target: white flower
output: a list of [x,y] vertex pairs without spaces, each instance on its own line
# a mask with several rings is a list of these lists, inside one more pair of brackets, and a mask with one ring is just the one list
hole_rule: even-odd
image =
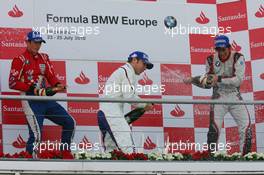
[[184,158],[182,154],[180,153],[174,153],[174,155],[173,155],[176,160],[182,160]]
[[148,153],[147,155],[149,159],[158,160],[164,160],[164,159],[163,155],[159,152],[150,152],[152,153]]
[[153,159],[156,160],[158,156],[159,157],[162,156],[161,153],[155,152],[150,152],[152,153],[148,153],[147,155],[149,159]]
[[112,157],[113,156],[109,153],[106,153],[106,158],[111,159]]
[[227,158],[231,158],[233,156],[228,154],[224,156]]
[[85,152],[86,159],[87,158],[92,158],[92,153],[90,152]]
[[236,152],[234,153],[229,157],[234,158],[241,158],[242,156],[243,155],[239,152]]
[[110,153],[101,153],[99,157],[97,153],[97,157],[99,158],[106,159],[110,159],[112,157]]
[[174,160],[173,154],[164,154],[163,156],[164,160],[170,160],[168,161],[173,160]]
[[264,153],[258,153],[257,156],[258,161],[260,159],[264,159]]
[[160,156],[156,157],[156,160],[164,160],[164,159],[162,155],[158,155]]
[[93,160],[89,157],[88,157],[84,160]]
[[251,159],[253,159],[253,153],[249,152],[251,153],[249,153],[245,155],[244,154],[244,158]]
[[249,159],[253,159],[253,156],[250,154],[246,156],[245,157]]
[[105,159],[106,157],[105,153],[102,153],[101,156],[101,158]]
[[98,159],[102,158],[102,154],[97,152],[98,153],[93,154],[95,155],[95,158],[100,158]]
[[214,157],[219,157],[219,156],[223,157],[227,157],[227,155],[228,155],[226,151],[218,151],[214,153]]
[[239,152],[236,152],[231,155],[233,156],[239,156],[243,155]]
[[91,158],[90,153],[86,152],[82,153],[74,153],[75,160],[76,159],[83,159],[92,160],[90,158],[90,156]]
[[80,154],[78,153],[74,153],[74,157],[75,159],[79,159],[80,158]]
[[85,152],[85,155],[87,158],[94,159],[96,158],[95,153],[88,151],[89,152]]

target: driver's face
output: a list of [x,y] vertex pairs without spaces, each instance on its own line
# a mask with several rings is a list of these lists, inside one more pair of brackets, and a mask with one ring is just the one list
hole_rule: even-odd
[[139,75],[146,70],[146,64],[141,60],[136,60],[135,69],[136,74]]
[[36,55],[38,52],[41,46],[41,42],[27,41],[26,40],[27,48],[29,51],[30,52],[34,55]]
[[215,49],[219,56],[219,58],[223,59],[227,59],[227,57],[228,57],[230,52],[230,48],[218,47],[220,48],[217,48]]

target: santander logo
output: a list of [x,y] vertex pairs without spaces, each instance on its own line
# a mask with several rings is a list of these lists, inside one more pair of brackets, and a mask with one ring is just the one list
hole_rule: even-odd
[[259,8],[259,9],[255,14],[256,17],[259,18],[263,18],[264,16],[264,8],[261,4]]
[[200,16],[196,18],[196,22],[200,24],[206,24],[210,22],[209,18],[207,18],[203,11],[201,11]]
[[139,84],[143,86],[146,85],[152,85],[153,83],[153,81],[149,78],[145,72],[144,71],[143,78],[138,81]]
[[79,76],[80,77],[75,78],[75,82],[78,84],[88,84],[90,81],[88,77],[86,77],[86,76],[83,72],[82,70]]
[[15,5],[12,10],[9,11],[8,14],[10,17],[19,17],[23,16],[23,12],[16,6],[18,5]]
[[241,50],[242,49],[241,46],[239,46],[233,39],[232,45],[231,43],[232,50],[237,51],[237,52]]
[[80,149],[81,148],[85,148],[87,144],[88,145],[92,145],[92,144],[85,135],[82,140],[79,144]]
[[264,80],[264,74],[263,72],[260,76],[261,79]]
[[181,109],[179,105],[176,105],[174,109],[170,112],[171,116],[177,117],[181,117],[185,115],[185,112]]
[[157,147],[155,143],[153,143],[149,136],[148,136],[145,142],[144,143],[144,149],[147,150],[151,150],[156,148]]
[[12,143],[12,146],[16,148],[20,148],[21,149],[26,147],[26,143],[23,139],[19,133],[19,137],[18,135],[17,140]]

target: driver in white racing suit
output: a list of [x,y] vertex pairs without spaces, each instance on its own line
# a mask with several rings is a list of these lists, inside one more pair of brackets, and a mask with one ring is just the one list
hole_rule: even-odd
[[[124,116],[124,103],[100,103],[100,109],[97,114],[98,118],[98,124],[102,134],[103,147],[107,153],[115,149],[119,149],[126,153],[130,153],[134,152],[134,145],[130,127]],[[128,58],[128,62],[114,71],[105,84],[103,98],[122,98],[126,99],[133,98],[139,98],[135,92],[136,82],[136,75],[139,75],[147,69],[152,69],[154,65],[148,61],[148,55],[139,51],[137,51],[130,54]],[[141,107],[145,109],[145,111],[150,110],[153,106],[152,104],[138,103],[135,107]]]
[[[239,89],[244,77],[245,71],[245,60],[243,55],[239,53],[232,51],[230,46],[228,37],[223,35],[215,36],[215,47],[216,53],[208,57],[206,61],[206,75],[210,75],[212,78],[211,86],[208,86],[208,84],[202,84],[201,80],[201,76],[191,77],[184,80],[185,83],[191,83],[198,86],[202,88],[209,88],[213,87],[213,94],[212,99],[216,99],[228,101],[232,101],[236,100],[238,101],[242,100],[242,98]],[[207,137],[207,141],[209,145],[213,143],[217,146],[220,133],[222,127],[223,119],[227,112],[231,114],[238,126],[239,133],[240,151],[244,154],[250,152],[251,148],[251,138],[252,138],[250,117],[246,105],[211,105],[210,112],[210,122],[209,131]]]

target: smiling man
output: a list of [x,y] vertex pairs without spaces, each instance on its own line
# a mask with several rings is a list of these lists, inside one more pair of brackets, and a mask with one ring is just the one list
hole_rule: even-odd
[[[32,31],[27,34],[26,45],[27,43],[27,48],[25,52],[19,56],[14,58],[12,62],[9,78],[9,85],[10,89],[21,91],[24,95],[43,96],[53,96],[58,92],[63,91],[67,88],[60,82],[55,75],[53,67],[49,59],[48,55],[43,53],[39,53],[42,43],[46,43],[41,36],[39,32],[35,31]],[[70,151],[70,146],[74,132],[75,128],[75,122],[73,118],[69,115],[63,107],[54,101],[42,101],[26,100],[22,102],[23,109],[26,115],[29,131],[29,138],[27,142],[26,149],[29,153],[39,153],[37,149],[40,144],[41,140],[41,133],[43,126],[44,119],[46,118],[59,125],[62,126],[62,139],[61,137],[62,147],[59,149]],[[46,80],[50,84],[50,88],[46,84]],[[33,154],[34,156],[38,154]]]
[[[204,88],[213,88],[213,94],[212,99],[217,99],[225,101],[235,101],[233,100],[241,101],[242,99],[239,88],[243,81],[245,73],[245,60],[243,55],[237,52],[231,50],[231,46],[229,42],[229,38],[224,35],[220,35],[215,37],[214,41],[215,43],[215,54],[208,57],[206,61],[206,72],[205,76],[189,77],[183,81],[188,84],[191,83],[199,87]],[[231,114],[238,126],[239,132],[240,147],[240,151],[244,154],[250,152],[251,148],[251,138],[252,138],[250,117],[246,105],[211,105],[210,112],[210,122],[209,131],[207,137],[208,145],[218,143],[220,132],[222,127],[223,119],[227,112]]]
[[[100,109],[98,113],[98,122],[102,135],[103,146],[106,152],[109,152],[115,149],[123,150],[123,152],[130,153],[134,152],[133,138],[132,138],[130,126],[129,125],[125,118],[124,109],[124,103],[100,103]],[[136,80],[136,75],[139,75],[147,69],[153,69],[153,64],[149,62],[148,55],[140,51],[136,51],[129,55],[127,63],[116,70],[112,74],[106,82],[103,97],[108,98],[122,98],[126,99],[133,98],[139,98],[135,92]],[[141,108],[144,112],[152,109],[153,105],[151,104],[140,103],[135,105],[136,107]]]

